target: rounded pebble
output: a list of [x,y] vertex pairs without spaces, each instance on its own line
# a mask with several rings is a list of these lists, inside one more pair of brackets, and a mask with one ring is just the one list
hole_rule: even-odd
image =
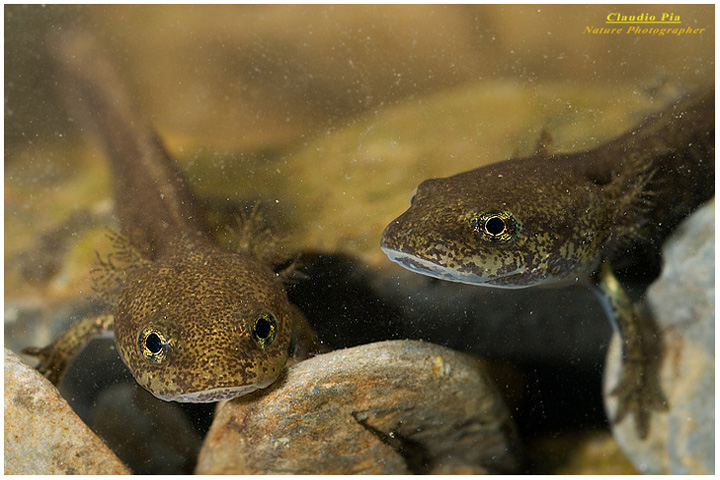
[[221,405],[200,454],[196,474],[325,474],[502,473],[518,471],[519,460],[514,427],[502,399],[473,357],[429,343],[403,340],[374,343],[320,355],[289,368],[286,377],[269,389],[227,402]]
[[129,470],[115,455],[76,415],[54,386],[11,351],[5,348],[5,368],[4,412],[5,430],[4,445],[5,474],[130,474]]

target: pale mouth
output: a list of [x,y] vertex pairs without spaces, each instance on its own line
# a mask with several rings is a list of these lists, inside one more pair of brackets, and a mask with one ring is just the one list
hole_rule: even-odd
[[181,394],[175,394],[165,395],[152,392],[154,396],[166,401],[174,401],[182,403],[212,403],[224,400],[229,400],[244,395],[248,394],[264,387],[256,385],[244,385],[246,386],[229,387],[225,387]]
[[523,267],[513,271],[499,275],[491,276],[483,276],[467,272],[463,272],[443,266],[429,260],[419,258],[404,252],[381,246],[382,249],[389,258],[403,267],[416,273],[447,281],[487,287],[513,289],[525,288],[529,285],[521,284],[513,284],[510,278],[525,272],[525,268]]

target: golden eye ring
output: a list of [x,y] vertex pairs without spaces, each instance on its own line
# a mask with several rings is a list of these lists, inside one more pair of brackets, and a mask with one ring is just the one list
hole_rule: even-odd
[[473,234],[481,240],[487,243],[495,245],[501,245],[509,243],[515,239],[519,230],[519,225],[512,213],[505,211],[489,211],[481,214],[473,218],[470,223],[473,230]]
[[144,358],[151,363],[158,364],[167,360],[172,350],[172,346],[170,340],[163,333],[156,329],[151,327],[145,327],[140,333],[138,337],[138,346]]
[[256,317],[251,328],[251,335],[258,347],[262,350],[269,348],[273,343],[277,335],[277,321],[274,315],[270,313],[264,313]]

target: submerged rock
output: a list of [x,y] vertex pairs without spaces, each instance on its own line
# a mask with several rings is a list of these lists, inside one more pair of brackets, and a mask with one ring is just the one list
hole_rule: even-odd
[[[664,246],[664,265],[662,275],[647,291],[647,304],[655,319],[664,345],[664,351],[660,369],[661,386],[670,406],[667,412],[653,413],[648,438],[643,442],[637,437],[631,417],[613,428],[618,441],[631,460],[641,472],[653,474],[714,474],[715,430],[715,399],[714,390],[715,374],[714,343],[715,339],[714,318],[714,199],[686,220]],[[615,399],[606,394],[616,384],[620,361],[619,340],[615,334],[608,356],[605,384],[607,408],[612,419],[616,406]]]
[[323,354],[288,368],[287,377],[268,389],[221,404],[200,455],[196,474],[351,474],[464,473],[498,473],[518,471],[519,460],[513,424],[501,397],[473,357],[431,344],[414,341],[387,341]]
[[130,474],[129,470],[115,455],[75,414],[51,383],[10,351],[5,349],[5,400],[4,409],[5,431],[4,444],[5,474]]

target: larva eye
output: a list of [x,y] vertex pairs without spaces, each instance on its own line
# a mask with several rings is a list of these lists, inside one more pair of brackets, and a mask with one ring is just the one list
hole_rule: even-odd
[[277,321],[274,315],[265,312],[264,314],[258,315],[252,325],[251,332],[252,337],[260,349],[264,350],[270,347],[273,343],[277,335]]
[[138,346],[144,358],[152,363],[158,364],[166,361],[171,353],[172,348],[171,343],[167,336],[157,329],[150,327],[146,327],[140,332],[138,339]]
[[473,234],[481,240],[489,244],[500,245],[508,243],[515,239],[519,230],[519,225],[512,213],[505,211],[492,211],[483,213],[475,217],[471,221],[471,226],[473,229]]

